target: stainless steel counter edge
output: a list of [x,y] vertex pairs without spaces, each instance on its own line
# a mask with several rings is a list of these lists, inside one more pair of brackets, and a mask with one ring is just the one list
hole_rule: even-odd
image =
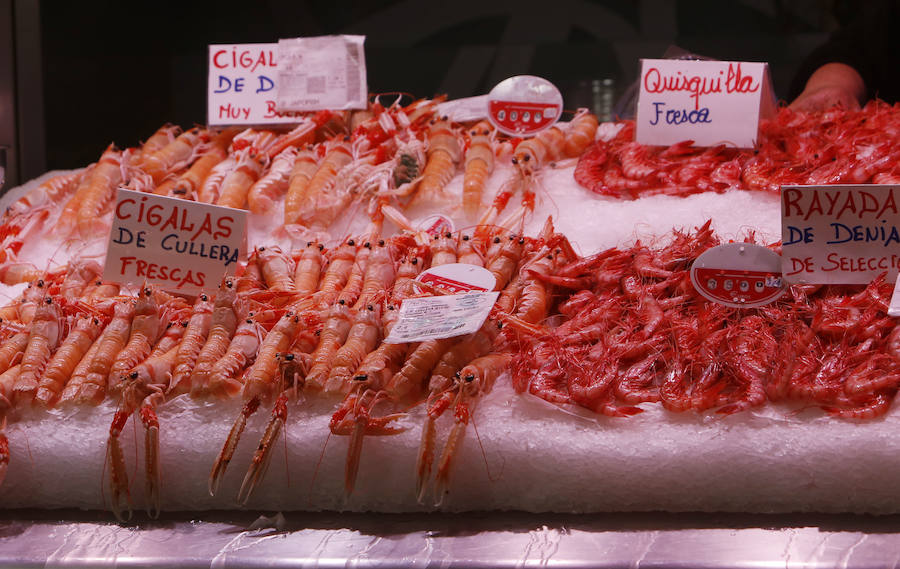
[[500,512],[465,514],[402,514],[280,513],[264,516],[238,512],[166,514],[157,521],[138,516],[133,524],[115,524],[104,511],[0,511],[0,567],[214,567],[218,568],[339,567],[486,567],[511,568],[538,566],[618,568],[623,567],[685,568],[844,567],[856,569],[897,566],[900,552],[900,516],[862,516],[630,513],[587,515],[536,514]]

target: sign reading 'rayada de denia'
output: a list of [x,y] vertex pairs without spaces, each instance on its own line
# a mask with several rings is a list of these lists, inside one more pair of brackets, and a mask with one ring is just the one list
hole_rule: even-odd
[[900,187],[891,185],[833,185],[829,186],[786,186],[782,188],[782,271],[787,282],[827,284],[865,284],[882,273],[887,273],[889,279],[894,279],[900,268]]
[[156,284],[167,290],[191,294],[215,288],[226,273],[233,274],[245,250],[246,211],[131,191],[119,188],[114,214],[103,278],[113,282],[137,284]]

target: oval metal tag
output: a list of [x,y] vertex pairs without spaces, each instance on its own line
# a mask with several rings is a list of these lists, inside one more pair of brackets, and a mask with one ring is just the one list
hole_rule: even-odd
[[455,231],[453,220],[442,214],[433,214],[417,222],[415,225],[418,229],[424,231],[433,237],[449,232],[452,233]]
[[512,136],[531,136],[551,126],[560,118],[563,106],[563,98],[556,86],[548,80],[535,76],[524,75],[511,77],[497,84],[488,95],[488,119],[499,131]]
[[[416,283],[423,283],[432,288],[440,289],[452,294],[474,291],[492,291],[496,283],[496,279],[490,271],[476,265],[461,263],[451,263],[431,268],[421,273],[416,279]],[[425,288],[414,284],[415,288],[420,292],[426,292]]]
[[690,272],[691,280],[696,290],[707,299],[731,307],[753,307],[762,306],[772,302],[781,296],[785,289],[782,277],[781,258],[777,253],[763,246],[749,243],[730,243],[711,248],[695,259]]

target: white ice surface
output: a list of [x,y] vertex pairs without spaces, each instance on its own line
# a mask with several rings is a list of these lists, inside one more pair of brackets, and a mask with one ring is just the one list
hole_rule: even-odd
[[[476,410],[453,474],[450,494],[441,509],[452,511],[504,509],[563,512],[625,511],[840,512],[900,513],[900,494],[893,486],[900,468],[899,414],[863,423],[833,420],[820,411],[771,406],[757,412],[727,416],[670,413],[655,405],[644,405],[645,413],[625,419],[597,417],[581,411],[566,412],[533,397],[515,394],[503,379]],[[423,418],[421,406],[402,421],[410,428],[400,435],[366,438],[355,493],[345,502],[342,493],[347,439],[329,434],[328,421],[337,400],[313,400],[290,406],[285,438],[279,439],[266,479],[246,507],[253,510],[336,510],[402,512],[433,509],[416,503],[414,492],[415,457]],[[692,228],[712,218],[715,229],[725,238],[739,237],[746,229],[755,229],[762,238],[776,240],[781,229],[777,196],[743,192],[620,201],[593,195],[573,183],[571,163],[543,174],[539,211],[529,222],[529,233],[535,234],[548,214],[583,254],[640,239],[665,238],[672,228]],[[104,508],[110,497],[103,480],[106,439],[114,408],[108,404],[92,409],[24,413],[7,427],[12,452],[7,476],[0,489],[0,507]],[[236,493],[270,414],[265,407],[251,418],[216,498],[206,492],[209,470],[239,409],[239,403],[204,402],[182,397],[160,406],[163,508],[168,510],[237,509]],[[143,504],[143,429],[131,419],[122,437],[135,506]],[[251,244],[278,243],[289,247],[290,239],[267,237],[279,214],[269,220],[252,219]],[[413,218],[433,209],[451,213],[461,228],[471,223],[450,206],[437,204],[411,213]],[[491,197],[510,171],[500,166],[489,181],[487,195]],[[440,420],[438,439],[442,441],[451,420],[449,414]],[[458,196],[462,184],[458,175],[447,192]],[[341,232],[356,230],[363,222],[344,222]]]

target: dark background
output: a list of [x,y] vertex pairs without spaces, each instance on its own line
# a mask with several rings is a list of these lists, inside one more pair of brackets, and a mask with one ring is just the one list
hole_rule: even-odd
[[590,105],[592,79],[613,79],[617,97],[635,80],[640,57],[661,57],[672,46],[717,59],[769,62],[777,97],[785,100],[792,76],[804,57],[834,29],[846,3],[823,0],[545,0],[541,2],[473,0],[434,2],[383,0],[368,2],[261,0],[206,2],[128,2],[122,1],[40,2],[40,17],[44,127],[47,170],[81,167],[95,160],[111,141],[122,147],[136,145],[167,121],[186,127],[206,120],[207,45],[218,43],[276,42],[280,38],[334,34],[364,34],[370,93],[404,91],[423,98],[446,92],[451,98],[484,94],[505,77],[522,74],[540,75],[554,82],[564,94],[566,108]]

